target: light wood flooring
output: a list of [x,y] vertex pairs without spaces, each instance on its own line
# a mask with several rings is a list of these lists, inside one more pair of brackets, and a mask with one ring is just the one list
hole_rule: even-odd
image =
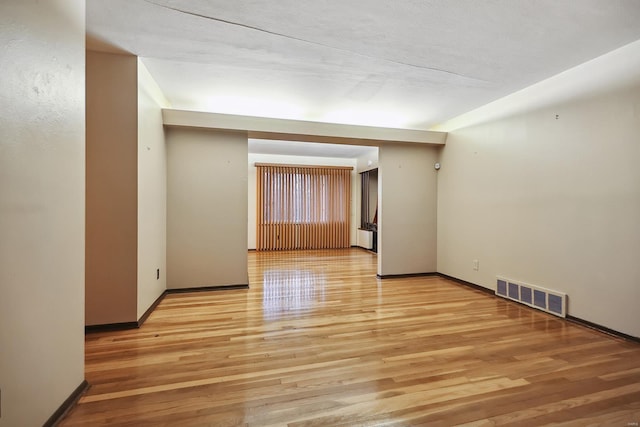
[[250,289],[168,295],[139,330],[89,334],[86,338],[86,379],[92,385],[61,426],[237,426],[306,426],[446,426],[457,425],[480,426],[506,425],[637,426],[640,421],[640,344],[621,340],[438,277],[376,280],[376,256],[360,249],[341,250],[249,253]]

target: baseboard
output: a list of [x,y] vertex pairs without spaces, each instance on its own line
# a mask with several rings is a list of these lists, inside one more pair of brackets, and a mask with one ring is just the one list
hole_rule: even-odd
[[567,314],[566,319],[572,322],[595,330],[615,337],[620,338],[637,343],[640,343],[640,338],[620,332],[598,324],[579,318]]
[[493,296],[495,296],[495,292],[491,289],[460,279],[441,273],[436,273],[441,277],[450,280],[462,285],[473,288],[480,291],[484,292]]
[[421,277],[432,276],[436,276],[440,275],[436,272],[426,272],[424,273],[419,273],[403,274],[385,275],[381,275],[377,274],[376,277],[380,279],[393,279],[402,278]]
[[[640,338],[629,335],[609,328],[589,321],[566,314],[565,320],[578,324],[608,335],[637,343],[640,343]],[[493,297],[503,300],[503,298],[497,296],[494,291],[488,288],[441,273],[436,273],[441,277],[480,291],[487,293]],[[528,308],[526,305],[513,301],[513,302]]]
[[370,249],[355,245],[353,245],[349,248],[354,249],[359,249],[368,253],[373,254],[378,254],[378,252],[374,251],[371,249]]
[[53,427],[57,425],[75,405],[83,393],[89,388],[89,384],[85,379],[71,394],[43,425],[43,427]]
[[145,312],[138,321],[136,325],[140,328],[151,314],[164,298],[167,294],[167,290],[164,290],[161,294],[152,304]]
[[211,286],[199,287],[185,288],[181,288],[167,289],[166,292],[168,294],[187,293],[196,292],[202,292],[217,291],[230,290],[249,289],[249,284],[237,284],[235,285]]
[[138,322],[121,322],[117,323],[94,325],[89,325],[85,326],[85,334],[101,332],[121,331],[124,330],[136,329],[139,327]]
[[166,289],[154,302],[137,322],[125,322],[85,326],[85,334],[101,332],[107,332],[127,330],[136,329],[140,328],[147,319],[165,297],[167,294],[187,293],[198,292],[217,291],[226,290],[249,289],[249,284],[239,284],[237,285],[211,286],[205,287],[170,289]]
[[85,334],[101,332],[106,332],[128,330],[140,328],[150,315],[164,298],[167,293],[166,289],[152,304],[145,312],[137,322],[126,322],[107,324],[85,326]]

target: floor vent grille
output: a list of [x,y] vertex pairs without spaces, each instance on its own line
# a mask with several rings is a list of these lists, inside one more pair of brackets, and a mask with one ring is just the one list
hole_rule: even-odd
[[502,277],[497,277],[496,295],[519,302],[537,309],[562,317],[566,317],[567,295],[561,292],[555,291]]

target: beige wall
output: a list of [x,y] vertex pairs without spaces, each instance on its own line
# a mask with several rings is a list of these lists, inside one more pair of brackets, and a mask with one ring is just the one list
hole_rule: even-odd
[[[166,289],[166,150],[161,108],[169,106],[168,102],[140,59],[138,59],[138,195],[137,225],[138,229],[137,266],[137,320],[141,317],[145,312]],[[155,275],[159,268],[159,278]]]
[[357,169],[358,173],[369,170],[378,168],[379,156],[379,150],[376,150],[375,153],[364,155],[356,159],[357,165]]
[[0,385],[2,401],[0,427],[41,426],[82,382],[84,377],[84,151],[84,77],[85,3],[78,0],[47,2],[15,0],[0,2],[0,60],[2,64],[0,87],[2,110],[0,117]]
[[434,146],[411,144],[397,144],[389,143],[381,146],[379,150],[379,166],[378,170],[379,200],[378,222],[379,226],[378,274],[382,276],[388,275],[430,273],[436,271],[437,217],[437,173],[432,165],[437,161],[439,150]]
[[248,197],[247,166],[248,146],[246,133],[180,128],[169,128],[167,134],[167,286],[171,289],[197,287],[248,284],[247,259],[247,209]]
[[138,200],[137,175],[138,160],[137,57],[88,51],[86,65],[86,112],[86,308],[86,325],[137,321],[137,204]]
[[257,197],[256,188],[257,180],[255,163],[297,164],[302,165],[343,166],[350,166],[354,168],[351,174],[352,180],[351,185],[352,189],[350,221],[350,245],[356,245],[356,232],[359,222],[356,207],[357,198],[355,193],[357,189],[356,185],[359,178],[356,171],[357,164],[356,159],[335,158],[321,157],[311,157],[284,155],[280,155],[258,154],[252,153],[248,155],[248,192],[249,196],[248,201],[248,249],[256,249],[256,233]]
[[[439,173],[438,202],[438,271],[494,290],[496,274],[568,293],[569,314],[640,338],[640,312],[637,307],[640,299],[640,168],[640,77],[637,73],[635,83],[611,77],[609,89],[592,92],[591,76],[604,77],[605,62],[619,55],[622,68],[640,60],[640,43],[634,51],[610,55],[566,73],[548,84],[562,87],[562,79],[586,82],[582,95],[559,101],[552,105],[451,132],[441,158],[442,168]],[[529,97],[544,96],[544,84],[529,90]],[[479,259],[479,271],[472,270],[472,259]],[[593,66],[600,67],[600,72],[593,72]]]

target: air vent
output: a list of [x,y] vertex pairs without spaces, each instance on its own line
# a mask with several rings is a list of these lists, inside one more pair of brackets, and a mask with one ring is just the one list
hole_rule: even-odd
[[502,277],[497,277],[496,291],[496,295],[519,302],[534,308],[562,317],[566,317],[566,307],[567,297],[564,293]]

